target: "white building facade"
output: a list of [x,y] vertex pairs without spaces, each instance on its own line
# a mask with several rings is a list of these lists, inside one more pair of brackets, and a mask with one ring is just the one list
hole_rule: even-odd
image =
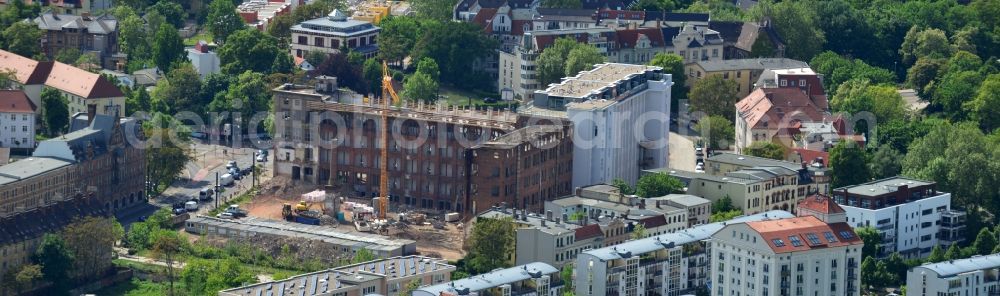
[[24,92],[19,90],[0,90],[0,123],[0,147],[5,148],[16,148],[29,149],[35,147],[35,137],[36,127],[35,112],[36,108]]
[[216,52],[210,51],[208,45],[203,41],[199,41],[195,47],[186,49],[188,58],[198,73],[201,79],[205,79],[208,75],[215,74],[220,72],[220,60]]
[[714,234],[711,240],[711,255],[712,261],[710,294],[716,296],[755,295],[767,296],[778,295],[811,295],[815,296],[860,295],[860,266],[863,243],[854,233],[850,226],[844,223],[827,224],[813,216],[774,220],[730,224]]
[[969,295],[992,296],[1000,295],[1000,254],[992,254],[985,256],[975,256],[971,258],[922,265],[908,270],[906,279],[907,295],[919,296],[960,295]]

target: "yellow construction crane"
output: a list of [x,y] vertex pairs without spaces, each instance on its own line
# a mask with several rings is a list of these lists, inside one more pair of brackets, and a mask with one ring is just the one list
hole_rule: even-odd
[[383,196],[379,199],[378,208],[378,218],[382,220],[386,219],[388,209],[389,197],[389,189],[388,182],[389,178],[388,167],[388,152],[389,148],[388,137],[389,130],[388,121],[388,111],[392,104],[400,100],[392,85],[392,77],[388,70],[387,63],[383,60],[382,70],[383,74],[382,83],[382,97],[385,108],[381,114],[381,142],[382,146],[380,158],[380,178],[379,193]]

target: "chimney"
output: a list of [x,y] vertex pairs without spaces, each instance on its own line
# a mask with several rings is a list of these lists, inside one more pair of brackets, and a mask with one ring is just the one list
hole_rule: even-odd
[[87,122],[88,127],[92,122],[93,121],[96,114],[97,105],[89,104],[87,107],[87,117],[88,115]]
[[661,202],[660,200],[656,200],[656,207],[657,209],[661,209]]
[[553,218],[552,211],[548,210],[546,211],[545,220],[550,220],[550,222]]
[[543,227],[547,227],[546,220],[544,219],[539,220],[541,221],[541,226]]
[[641,209],[645,209],[646,207],[646,200],[644,199],[640,199],[640,201],[639,208]]
[[582,188],[580,187],[576,187],[574,191],[576,196],[580,196],[582,191]]

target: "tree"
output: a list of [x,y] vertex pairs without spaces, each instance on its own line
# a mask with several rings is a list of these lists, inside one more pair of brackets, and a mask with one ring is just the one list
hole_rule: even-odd
[[832,148],[830,152],[830,166],[832,170],[832,187],[837,188],[845,186],[860,184],[869,180],[868,169],[866,162],[865,151],[850,141],[841,141]]
[[579,0],[542,0],[541,7],[548,8],[572,9],[578,9],[582,8],[582,2]]
[[41,95],[43,110],[42,116],[44,120],[44,124],[47,132],[50,137],[62,133],[67,128],[69,121],[68,101],[61,95],[60,91],[53,88],[43,88]]
[[13,269],[4,275],[4,280],[5,286],[14,290],[15,294],[20,294],[24,288],[32,287],[35,282],[44,276],[40,265],[34,264],[24,264],[17,269]]
[[400,294],[398,295],[412,295],[412,293],[416,290],[420,288],[421,283],[419,280],[415,279],[407,283],[402,289]]
[[606,59],[598,50],[595,46],[587,44],[579,44],[569,52],[566,62],[564,73],[565,77],[574,76],[578,73],[585,70],[589,70],[593,68],[595,64],[604,63]]
[[538,73],[538,83],[543,86],[559,81],[565,75],[566,63],[569,54],[578,44],[576,40],[568,38],[559,38],[550,46],[543,51],[538,57],[536,61],[536,65]]
[[670,0],[640,0],[635,2],[632,7],[637,10],[648,11],[673,11],[675,8],[675,3]]
[[128,55],[128,59],[139,60],[149,57],[148,44],[144,27],[144,22],[132,9],[127,6],[119,6],[115,8],[115,17],[119,20],[118,29],[119,27],[118,38],[119,46],[122,52]]
[[881,179],[896,176],[900,174],[902,170],[902,163],[903,155],[890,146],[885,144],[879,146],[871,156],[871,159],[868,164],[870,175],[871,176],[876,179]]
[[438,84],[427,74],[418,72],[406,79],[403,93],[404,97],[415,100],[420,100],[426,102],[434,102],[437,98]]
[[371,58],[365,61],[362,67],[362,74],[364,78],[367,82],[369,86],[368,94],[381,94],[382,82],[382,66],[377,59]]
[[644,225],[640,223],[636,223],[634,227],[630,236],[632,240],[635,240],[645,238],[647,235],[646,229]]
[[821,21],[811,6],[812,2],[790,1],[773,2],[763,1],[751,9],[749,13],[754,20],[770,19],[775,29],[786,43],[794,45],[788,47],[787,52],[788,57],[800,60],[809,60],[821,51],[825,42],[825,36],[818,24]]
[[737,91],[738,84],[734,81],[725,79],[720,75],[707,75],[709,76],[695,82],[689,95],[692,110],[705,112],[709,115],[714,115],[721,116],[732,122],[735,117],[735,104],[738,100]]
[[[862,112],[871,112],[876,120],[886,122],[899,119],[903,119],[907,114],[907,109],[906,104],[894,86],[886,85],[873,85],[867,80],[851,80],[841,84],[830,103],[834,111],[845,112],[856,116]],[[875,127],[875,123],[869,123],[865,123],[869,130]]]
[[732,211],[727,211],[715,213],[712,213],[709,220],[711,223],[720,222],[731,220],[744,214],[741,210],[730,210]]
[[671,53],[657,53],[650,62],[650,65],[655,66],[662,67],[664,73],[671,74],[671,79],[674,84],[671,88],[671,108],[676,110],[680,100],[686,99],[687,93],[686,80],[687,76],[684,71],[684,63],[683,58],[679,55]]
[[733,206],[731,198],[727,195],[722,198],[712,202],[712,206],[710,218],[710,222],[718,222],[727,221],[742,215],[743,214],[742,210],[737,208]]
[[153,61],[159,69],[165,73],[169,73],[173,64],[186,59],[183,42],[179,35],[177,30],[172,25],[161,25],[155,36],[152,46],[152,53]]
[[453,19],[452,14],[454,4],[452,1],[444,0],[414,0],[411,5],[417,17],[443,22],[449,21]]
[[785,149],[782,145],[769,141],[756,141],[747,147],[743,149],[743,154],[760,157],[778,160],[785,160]]
[[923,30],[919,30],[917,26],[913,26],[906,34],[903,42],[899,51],[905,64],[912,64],[919,59],[924,57],[937,58],[945,58],[950,57],[953,50],[944,31],[932,28]]
[[870,226],[855,228],[855,232],[860,239],[865,243],[862,249],[862,258],[873,257],[878,257],[880,252],[879,248],[882,238],[880,233],[874,228]]
[[469,264],[473,271],[477,273],[486,272],[501,267],[510,267],[508,258],[512,255],[514,243],[515,229],[513,220],[509,217],[505,217],[500,219],[478,219],[473,226],[469,241],[468,249],[471,260]]
[[246,26],[243,21],[236,13],[236,8],[234,2],[229,0],[212,0],[208,8],[209,12],[206,21],[206,25],[209,31],[217,43],[221,43],[226,42],[228,37],[235,32],[246,29]]
[[635,194],[635,188],[631,186],[622,179],[620,178],[616,178],[612,180],[612,186],[618,189],[620,194],[625,195],[630,195]]
[[81,56],[81,52],[76,48],[67,47],[62,49],[58,51],[54,59],[59,62],[70,64],[74,63]]
[[959,245],[957,244],[952,243],[947,250],[944,255],[944,259],[947,260],[952,260],[961,259],[963,258],[961,249],[957,246]]
[[[221,46],[218,51],[222,72],[227,73],[234,76],[249,70],[254,72],[265,73],[269,73],[273,65],[274,61],[282,50],[278,47],[278,43],[277,39],[261,32],[257,30],[248,28],[236,31],[226,39],[226,43]],[[223,1],[227,0],[216,0],[215,2]]]
[[120,233],[116,232],[114,219],[101,217],[90,216],[73,222],[63,229],[60,235],[75,258],[72,270],[86,278],[92,279],[102,277],[110,266],[111,256],[110,252],[115,242],[121,239]]
[[989,184],[998,184],[1000,173],[1000,160],[996,157],[1000,151],[995,140],[988,139],[974,123],[965,123],[953,124],[944,122],[932,126],[923,136],[913,141],[903,161],[903,174],[917,178],[936,181],[938,190],[951,193],[953,205],[966,208],[970,213],[974,213],[976,208],[984,207],[990,212],[997,212],[1000,208],[998,201],[1000,194],[995,190],[991,190]]
[[[168,24],[166,18],[157,11],[150,11],[143,16],[146,21],[146,30],[147,34],[151,36],[151,38],[155,38],[155,35],[160,29],[164,24]],[[152,42],[152,40],[149,41]]]
[[280,51],[276,53],[275,59],[268,73],[276,74],[281,73],[292,73],[295,68],[294,59],[288,52]]
[[69,289],[72,288],[69,273],[74,264],[75,258],[63,239],[55,234],[48,233],[43,236],[42,241],[34,255],[32,261],[38,263],[41,267],[42,274],[45,280],[52,282],[53,291],[63,295],[68,294]]
[[870,41],[875,39],[874,32],[870,22],[865,19],[864,12],[855,9],[846,1],[839,0],[837,1],[815,1],[810,3],[816,12],[817,20],[822,20],[816,23],[822,31],[826,41],[824,48],[840,54],[865,58],[872,57]]
[[191,64],[186,62],[180,64],[169,72],[164,79],[159,80],[152,94],[152,101],[157,102],[157,105],[169,106],[167,110],[157,110],[155,111],[171,114],[184,111],[188,111],[200,113],[208,102],[199,100],[200,96],[201,83],[200,76]]
[[926,260],[927,263],[934,263],[941,262],[947,260],[947,258],[945,258],[945,254],[944,252],[939,245],[935,245]]
[[361,249],[357,251],[352,259],[351,263],[354,264],[372,261],[378,259],[378,257],[368,249]]
[[565,286],[564,290],[571,291],[573,290],[573,271],[574,267],[573,263],[566,263],[562,268],[560,272],[560,276]]
[[956,121],[962,120],[968,115],[964,111],[962,106],[971,101],[977,96],[977,91],[983,81],[982,75],[975,71],[957,71],[955,72],[949,72],[929,86],[931,95],[930,102],[930,108],[934,110],[938,110],[949,118]]
[[90,72],[96,73],[103,68],[100,64],[100,60],[95,53],[91,52],[80,54],[76,60],[70,63],[77,67]]
[[145,87],[138,87],[136,90],[132,91],[130,95],[126,98],[126,110],[132,111],[133,113],[142,111],[143,112],[150,112],[151,102],[151,98],[148,92]]
[[42,37],[43,33],[35,23],[26,21],[14,23],[2,31],[2,40],[5,45],[7,50],[13,53],[30,58],[35,56],[41,53],[41,45],[39,41]]
[[433,80],[438,81],[440,73],[438,65],[433,59],[427,58],[423,58],[418,62],[416,70],[417,73],[422,73],[427,75]]
[[399,65],[415,45],[422,34],[421,26],[417,18],[406,16],[390,16],[381,20],[379,24],[382,30],[379,35],[378,39],[379,43],[379,60],[383,60],[390,64],[395,64]]
[[[324,75],[333,76],[338,78],[338,84],[359,93],[366,93],[372,88],[368,83],[367,79],[363,76],[361,66],[350,63],[344,53],[339,52],[329,56],[323,63],[317,66],[315,72]],[[381,80],[379,80],[379,86],[381,86]]]
[[973,100],[966,103],[964,107],[970,115],[971,118],[977,120],[981,128],[987,131],[993,131],[1000,127],[1000,116],[996,116],[1000,113],[1000,74],[992,74],[985,79],[979,88],[978,92]]
[[733,123],[729,120],[721,116],[714,115],[706,118],[702,118],[696,125],[695,128],[701,136],[708,144],[711,149],[718,149],[725,150],[729,148],[730,144],[734,142],[735,132]]
[[490,85],[487,79],[483,77],[484,73],[474,72],[470,73],[470,69],[475,69],[474,63],[492,54],[497,45],[497,41],[482,33],[482,29],[476,25],[464,22],[448,22],[442,23],[428,22],[422,29],[423,33],[411,51],[411,58],[418,60],[425,58],[430,58],[437,62],[440,69],[440,82],[468,88],[484,88]]
[[158,257],[165,259],[168,269],[168,280],[170,284],[170,295],[174,295],[174,289],[173,285],[174,281],[174,267],[173,256],[180,252],[187,242],[184,238],[180,237],[177,232],[169,230],[160,229],[152,234],[152,252]]
[[147,13],[153,11],[157,12],[164,17],[166,21],[176,28],[180,28],[184,26],[184,21],[186,18],[186,14],[182,6],[176,2],[168,1],[159,1],[146,9]]
[[930,95],[926,87],[934,81],[938,76],[939,72],[943,72],[942,69],[945,65],[945,59],[923,58],[917,60],[915,64],[907,71],[907,79],[906,84],[915,89],[919,96],[927,99]]
[[190,130],[171,116],[161,113],[156,113],[151,120],[143,123],[143,131],[147,138],[147,148],[145,153],[149,178],[157,187],[169,185],[185,169],[185,165],[194,158],[192,151],[188,144]]
[[987,255],[991,254],[992,250],[997,246],[997,239],[991,231],[986,227],[980,230],[975,240],[971,246],[975,253],[979,255]]
[[684,184],[680,180],[665,173],[655,173],[651,174],[647,174],[640,177],[636,184],[636,195],[643,198],[658,197],[673,193],[683,193]]

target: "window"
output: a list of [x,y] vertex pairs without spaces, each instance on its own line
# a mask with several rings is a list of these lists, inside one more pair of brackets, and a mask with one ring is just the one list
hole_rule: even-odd
[[854,238],[854,234],[852,232],[848,231],[844,230],[846,231],[840,231],[839,234],[841,238],[841,239],[848,240]]
[[813,233],[807,233],[806,236],[808,240],[811,245],[817,245],[821,244],[821,243],[817,235]]
[[780,81],[780,86],[785,87],[783,86],[787,86],[787,81],[783,79],[781,80]]
[[801,241],[797,235],[788,236],[789,240],[794,247],[798,247],[802,246],[802,242]]
[[804,79],[800,79],[799,82],[799,86],[806,86],[806,80]]
[[775,238],[776,239],[772,239],[772,243],[773,243],[775,247],[781,247],[785,246],[784,242],[781,239]]
[[825,239],[830,243],[831,243],[838,242],[832,233],[832,232],[824,232]]
[[933,213],[933,209],[926,209],[924,210],[923,210],[921,215],[928,215],[932,213]]

